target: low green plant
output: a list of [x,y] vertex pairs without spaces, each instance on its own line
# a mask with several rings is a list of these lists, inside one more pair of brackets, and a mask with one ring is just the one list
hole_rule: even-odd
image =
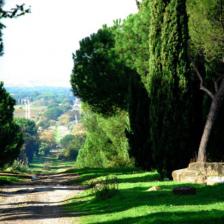
[[118,191],[118,181],[117,177],[113,176],[106,176],[105,178],[95,181],[91,183],[92,188],[92,192],[95,196],[96,198],[101,200],[105,200],[114,196]]
[[28,165],[24,162],[20,160],[15,160],[12,165],[12,166],[7,169],[7,171],[14,172],[28,172]]
[[[74,169],[73,172],[79,175],[79,180],[78,184],[82,185],[90,183],[96,183],[101,180],[112,174],[118,178],[119,186],[119,190],[117,194],[106,200],[98,200],[94,194],[92,189],[88,189],[79,195],[75,196],[72,200],[66,202],[64,206],[68,214],[78,213],[80,218],[80,222],[84,224],[171,224],[224,224],[224,184],[212,186],[184,183],[179,183],[172,181],[159,181],[160,177],[157,172],[145,172],[140,170],[126,169],[85,169]],[[195,187],[198,192],[194,195],[176,195],[172,192],[174,187],[178,187],[190,186]],[[159,186],[161,188],[154,191],[149,191],[150,188]]]

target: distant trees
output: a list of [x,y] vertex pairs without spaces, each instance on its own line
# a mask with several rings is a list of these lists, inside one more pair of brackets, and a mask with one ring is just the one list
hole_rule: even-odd
[[57,119],[61,114],[62,116],[63,110],[59,107],[61,106],[56,105],[52,105],[48,107],[44,115],[46,116],[44,117],[48,120],[57,120]]
[[3,82],[0,82],[0,167],[4,166],[5,164],[13,162],[18,156],[20,152],[20,149],[23,143],[23,137],[19,127],[13,120],[13,116],[15,101],[7,92],[3,86]]
[[79,151],[83,145],[85,140],[85,136],[83,135],[72,135],[70,134],[63,137],[60,142],[61,146],[63,149],[64,150],[60,153],[59,158],[60,159],[68,160],[73,161],[75,160],[77,156]]
[[24,157],[27,158],[29,163],[31,162],[34,156],[38,154],[40,142],[39,143],[39,138],[37,130],[37,127],[34,121],[22,118],[18,119],[16,119],[16,123],[19,125],[21,130],[23,134],[24,143],[20,153],[19,159],[24,160]]

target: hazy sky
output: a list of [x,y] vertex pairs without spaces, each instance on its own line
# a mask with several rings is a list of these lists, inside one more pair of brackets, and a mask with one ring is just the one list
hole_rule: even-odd
[[66,0],[62,1],[56,0],[6,0],[5,8],[8,9],[24,2],[27,6],[31,6],[31,13],[16,19],[5,20],[4,24],[8,27],[4,31],[4,56],[0,58],[0,80],[4,81],[5,85],[42,85],[69,86],[69,82],[71,71],[73,66],[72,55],[79,46],[79,40],[98,30],[104,24],[112,24],[113,20],[120,18],[123,19],[131,13],[136,12],[135,0]]

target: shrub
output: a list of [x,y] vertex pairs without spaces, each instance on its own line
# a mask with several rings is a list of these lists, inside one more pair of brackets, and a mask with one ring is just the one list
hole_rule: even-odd
[[96,198],[101,200],[105,200],[114,196],[118,191],[118,181],[117,177],[113,176],[108,176],[103,179],[95,181],[91,183],[92,191],[93,195],[94,193]]
[[28,167],[27,163],[26,163],[23,161],[19,160],[15,160],[12,165],[13,166],[8,167],[6,170],[6,171],[15,173],[20,172],[28,172]]

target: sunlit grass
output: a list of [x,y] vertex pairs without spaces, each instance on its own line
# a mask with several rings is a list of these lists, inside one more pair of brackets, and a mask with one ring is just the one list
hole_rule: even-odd
[[[66,204],[66,209],[71,212],[78,212],[81,217],[81,223],[96,224],[100,223],[107,224],[130,224],[134,223],[139,224],[182,223],[190,224],[199,223],[203,224],[212,223],[224,223],[224,185],[210,186],[210,187],[202,185],[192,185],[198,189],[196,195],[180,196],[172,194],[172,189],[177,186],[186,185],[169,181],[159,181],[157,173],[137,171],[125,170],[86,169],[84,170],[73,170],[80,174],[79,184],[88,184],[95,179],[104,177],[110,174],[117,175],[119,182],[119,191],[114,197],[104,200],[97,199],[91,190],[87,190]],[[146,190],[153,186],[159,186],[161,190],[155,191],[148,191]]]
[[0,185],[16,184],[17,183],[22,182],[28,180],[26,179],[30,177],[27,176],[25,175],[16,174],[4,173],[0,173]]

